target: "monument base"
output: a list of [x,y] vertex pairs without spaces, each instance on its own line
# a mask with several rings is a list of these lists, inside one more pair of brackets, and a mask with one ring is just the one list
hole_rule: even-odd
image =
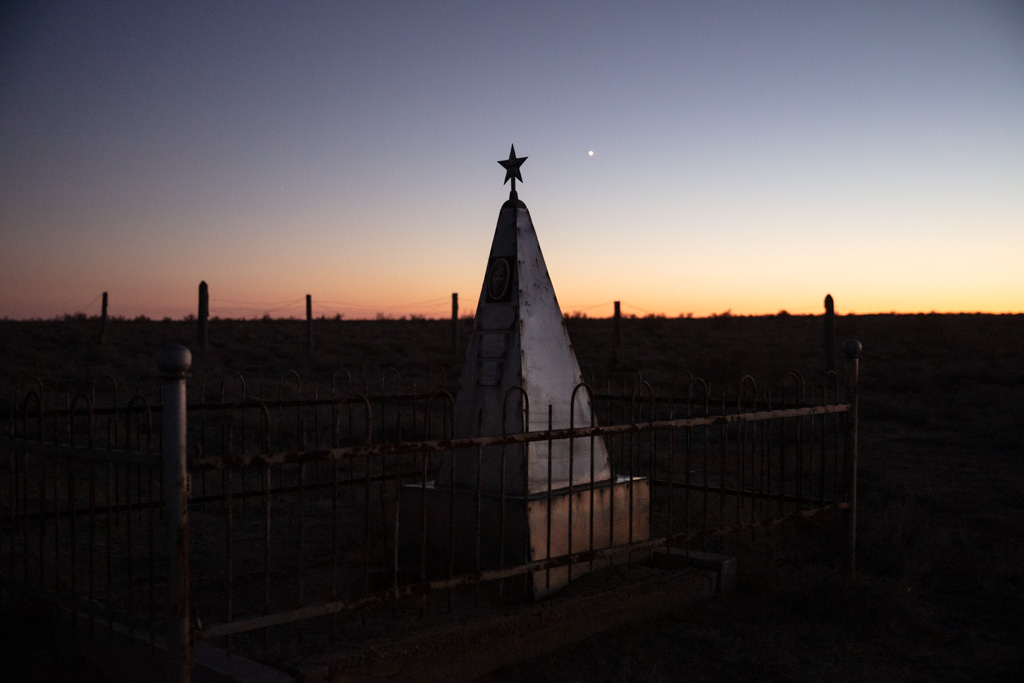
[[[422,568],[433,578],[455,574],[490,570],[649,539],[650,499],[648,481],[644,478],[620,478],[614,481],[523,496],[487,494],[465,489],[436,486],[434,482],[402,487],[400,506],[400,549],[401,565],[415,574]],[[535,600],[552,594],[573,579],[597,568],[627,561],[627,554],[616,557],[588,560],[531,573],[531,593]]]

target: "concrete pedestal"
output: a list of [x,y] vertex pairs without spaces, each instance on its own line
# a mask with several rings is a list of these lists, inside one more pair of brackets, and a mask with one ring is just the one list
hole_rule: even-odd
[[[528,497],[508,495],[504,497],[460,488],[440,487],[431,482],[426,486],[409,485],[401,490],[401,563],[407,570],[418,572],[424,557],[428,576],[434,577],[495,569],[570,554],[577,553],[649,539],[650,499],[648,481],[642,478],[619,478],[614,484],[609,481],[589,486],[532,494]],[[531,591],[534,599],[547,596],[588,571],[611,564],[612,560],[603,558],[531,573]],[[614,562],[625,562],[627,556],[623,555]]]

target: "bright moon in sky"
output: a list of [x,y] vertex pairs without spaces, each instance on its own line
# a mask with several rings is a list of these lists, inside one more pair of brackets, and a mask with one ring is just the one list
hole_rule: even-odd
[[593,150],[590,150],[588,153],[588,155],[592,157],[594,154]]

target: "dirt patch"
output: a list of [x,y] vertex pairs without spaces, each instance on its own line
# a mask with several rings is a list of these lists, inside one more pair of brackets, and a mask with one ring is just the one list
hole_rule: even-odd
[[413,633],[398,639],[388,638],[354,648],[349,652],[339,651],[300,661],[293,669],[302,680],[346,681],[367,680],[469,681],[503,666],[537,658],[615,626],[650,618],[671,609],[707,599],[713,590],[713,580],[705,573],[695,570],[657,570],[642,564],[626,567],[613,567],[584,577],[553,598],[539,603],[493,608],[476,618],[435,626],[425,623]]

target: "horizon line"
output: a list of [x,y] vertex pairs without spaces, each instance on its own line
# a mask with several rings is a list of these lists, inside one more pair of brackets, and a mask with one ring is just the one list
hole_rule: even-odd
[[[210,315],[207,319],[213,321],[248,322],[274,321],[381,322],[397,321],[414,322],[452,322],[452,316],[437,317],[413,313],[399,315],[379,313],[372,317],[348,317],[341,313],[314,315],[309,318],[293,316],[275,316],[267,314],[244,317]],[[824,317],[826,312],[790,312],[784,309],[771,313],[733,313],[731,309],[723,312],[700,315],[688,313],[671,316],[663,313],[623,313],[619,319],[640,320],[704,320],[726,318],[747,318]],[[835,311],[836,317],[881,316],[962,315],[1023,316],[1024,311],[940,311],[935,309],[928,311]],[[82,311],[51,316],[20,317],[0,316],[1,322],[69,322],[93,320],[100,321],[104,317],[100,314],[87,314]],[[191,313],[181,317],[165,316],[153,317],[143,314],[135,316],[108,315],[107,320],[111,322],[194,322],[199,318]],[[615,316],[596,316],[576,311],[562,314],[563,320],[614,320]],[[460,314],[457,320],[473,320],[476,315]]]

